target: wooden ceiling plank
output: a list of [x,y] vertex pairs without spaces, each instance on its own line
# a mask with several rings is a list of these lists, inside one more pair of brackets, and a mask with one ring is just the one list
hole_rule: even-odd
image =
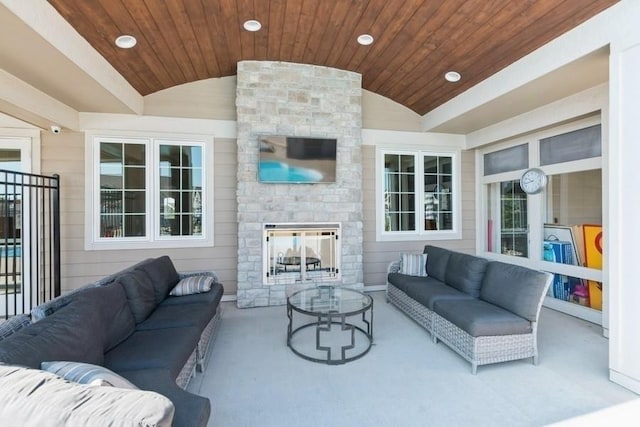
[[474,17],[477,13],[494,17],[497,29],[506,25],[513,15],[520,13],[524,8],[524,2],[510,2],[506,7],[500,4],[481,1],[465,2],[457,9],[450,11],[449,15],[436,30],[431,33],[428,47],[424,45],[420,47],[412,57],[400,64],[398,72],[404,78],[397,79],[390,85],[386,85],[382,90],[393,99],[399,99],[411,92],[411,88],[415,88],[416,82],[421,82],[428,73],[428,70],[434,70],[434,77],[443,78],[445,72],[458,65],[452,62],[460,56],[466,56],[475,49],[480,42],[474,38],[474,34],[487,31],[485,23],[476,23]]
[[213,45],[212,60],[216,61],[220,70],[220,77],[227,76],[235,74],[236,66],[236,61],[231,60],[229,52],[229,46],[226,35],[224,25],[222,21],[222,13],[219,2],[215,2],[208,0],[201,0],[201,4],[206,18],[208,34]]
[[159,2],[155,0],[142,0],[155,24],[159,30],[165,43],[163,50],[159,54],[168,61],[175,60],[176,67],[184,77],[174,82],[174,86],[199,79],[196,71],[178,30],[175,26],[175,22],[165,2]]
[[331,19],[335,6],[340,2],[323,1],[325,2],[318,2],[318,6],[316,10],[315,16],[309,30],[310,36],[309,36],[306,48],[303,53],[302,59],[301,63],[325,65],[316,61],[316,57],[323,44],[330,44],[335,35],[328,31],[331,24]]
[[[404,98],[402,102],[412,106],[422,91],[423,102],[427,102],[437,88],[446,87],[454,94],[458,94],[471,87],[472,82],[477,80],[479,64],[485,61],[492,62],[491,56],[498,45],[509,44],[511,40],[526,29],[526,25],[533,20],[540,19],[544,14],[544,10],[548,7],[539,4],[532,6],[519,2],[515,2],[506,6],[492,17],[491,24],[475,25],[475,30],[469,30],[467,38],[461,39],[460,48],[442,48],[447,54],[446,59],[437,65],[436,72],[423,79],[414,87],[415,91]],[[453,85],[443,79],[444,73],[449,70],[459,71],[463,77],[462,81]],[[494,43],[487,43],[486,39],[491,39]],[[532,15],[527,16],[527,9]],[[519,4],[519,8],[515,7]]]
[[[477,74],[466,83],[469,87],[478,83],[555,38],[597,13],[612,5],[615,1],[606,6],[601,1],[594,1],[589,4],[579,0],[571,0],[561,4],[557,4],[555,9],[546,9],[542,17],[532,18],[533,14],[530,9],[525,15],[532,24],[527,28],[510,37],[508,41],[495,47],[484,55],[477,57]],[[463,91],[459,89],[454,91],[442,84],[437,88],[433,88],[432,98],[420,108],[423,110],[428,111],[445,102]],[[412,99],[407,102],[414,102]]]
[[286,0],[271,0],[269,3],[269,8],[267,28],[268,37],[267,38],[267,49],[266,58],[273,60],[280,60],[281,47],[283,38],[283,29],[285,25]]
[[416,52],[422,47],[436,49],[428,41],[428,36],[440,26],[443,17],[448,16],[451,10],[456,10],[458,0],[454,1],[444,2],[426,2],[407,22],[404,29],[393,39],[384,51],[379,54],[378,72],[367,73],[366,83],[367,89],[377,92],[391,79],[401,78],[397,72],[402,64],[416,57]]
[[369,1],[365,0],[355,0],[348,2],[346,14],[342,27],[339,32],[331,49],[330,53],[326,60],[326,65],[335,68],[340,68],[341,59],[350,48],[352,42],[357,35],[355,35],[355,29],[365,11]]
[[341,28],[343,28],[345,22],[348,14],[351,12],[349,6],[353,3],[344,0],[335,2],[327,20],[324,25],[325,26],[321,40],[321,41],[315,50],[315,54],[311,63],[327,65],[327,60],[331,52],[339,42],[338,39]]
[[200,0],[188,0],[184,2],[185,7],[185,11],[191,24],[193,35],[198,45],[201,56],[201,61],[204,65],[206,72],[206,78],[221,77],[221,72],[215,52],[215,47],[213,43],[213,39],[209,31],[209,23],[203,6]]
[[299,16],[298,24],[292,51],[290,57],[282,59],[296,63],[303,63],[305,55],[311,36],[311,31],[320,2],[316,0],[303,0]]
[[373,45],[363,46],[357,43],[357,37],[362,34],[370,33],[374,24],[384,9],[387,2],[383,0],[375,0],[368,3],[360,18],[354,27],[349,38],[347,39],[346,44],[342,49],[342,54],[338,61],[338,68],[355,71],[355,68],[350,64],[355,63],[360,63],[364,57],[371,49]]
[[194,73],[193,77],[189,77],[189,81],[204,79],[208,77],[208,72],[207,67],[203,59],[203,53],[197,37],[194,32],[194,27],[195,23],[192,22],[186,8],[186,3],[194,0],[175,0],[164,2],[174,23],[182,45],[189,60],[193,68]]
[[292,53],[294,48],[294,44],[297,36],[299,18],[302,7],[302,2],[299,0],[286,0],[285,13],[285,21],[282,30],[282,40],[280,46],[280,50],[277,60],[285,61],[292,57]]
[[[177,64],[175,57],[170,52],[166,52],[166,42],[153,17],[144,3],[140,2],[135,2],[125,7],[132,18],[131,19],[135,21],[139,29],[138,37],[140,45],[136,47],[136,52],[142,52],[141,57],[150,70],[154,70],[157,78],[160,82],[160,88],[162,89],[173,86],[179,82],[186,81],[185,77],[180,71],[176,72]],[[124,9],[125,5],[121,3]]]
[[75,10],[78,14],[64,16],[76,30],[81,35],[140,93],[144,95],[154,89],[150,81],[146,80],[134,69],[130,59],[134,57],[130,51],[124,51],[116,47],[114,43],[116,37],[122,34],[117,25],[99,3],[89,4],[85,2],[76,2],[72,0],[61,0],[51,4],[56,7],[57,3],[65,3],[68,7],[60,10],[70,9]]
[[268,60],[268,48],[270,24],[269,20],[270,16],[270,10],[272,1],[258,0],[254,0],[254,19],[256,19],[262,23],[262,29],[254,34],[254,58],[261,61]]
[[219,21],[222,25],[224,29],[225,37],[227,44],[227,49],[230,62],[234,67],[234,73],[238,61],[244,59],[241,42],[240,41],[241,26],[242,24],[238,18],[235,0],[219,0],[220,12],[221,13]]
[[405,1],[402,7],[398,7],[397,1],[389,1],[385,2],[383,8],[368,29],[363,29],[364,32],[371,34],[374,38],[374,43],[366,50],[366,55],[359,57],[354,56],[349,65],[350,69],[359,70],[368,70],[373,62],[377,62],[379,56],[386,48],[404,28],[409,21],[424,4],[424,0],[412,0],[410,3]]
[[254,5],[253,0],[236,0],[236,15],[237,13],[236,25],[239,30],[242,56],[243,59],[248,60],[255,60],[255,33],[244,30],[243,27],[244,22],[256,18],[254,11]]

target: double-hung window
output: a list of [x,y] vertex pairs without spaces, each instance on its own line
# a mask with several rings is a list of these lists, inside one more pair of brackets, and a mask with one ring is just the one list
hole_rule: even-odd
[[404,151],[380,150],[378,156],[378,173],[377,188],[378,200],[377,219],[378,240],[422,239],[428,236],[434,239],[451,239],[460,237],[460,215],[459,152]]
[[204,140],[105,137],[88,135],[87,140],[87,172],[86,249],[117,249],[132,248],[209,246],[213,244],[212,170],[208,167],[212,164],[211,144]]

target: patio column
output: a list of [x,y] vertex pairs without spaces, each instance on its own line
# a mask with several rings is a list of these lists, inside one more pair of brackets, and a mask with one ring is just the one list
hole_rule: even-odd
[[640,119],[640,31],[634,30],[623,35],[620,40],[611,44],[610,70],[610,89],[609,142],[608,147],[609,157],[606,187],[608,191],[608,207],[605,211],[605,224],[608,223],[608,232],[604,234],[606,255],[605,273],[609,279],[608,295],[603,296],[608,299],[609,331],[609,357],[610,379],[640,394],[640,256],[640,188]]

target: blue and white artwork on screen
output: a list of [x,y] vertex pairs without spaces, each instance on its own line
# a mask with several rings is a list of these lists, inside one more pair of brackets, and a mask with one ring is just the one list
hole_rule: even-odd
[[292,137],[280,136],[260,136],[259,141],[260,151],[258,177],[259,181],[265,183],[329,183],[336,182],[336,165],[337,139],[327,138]]

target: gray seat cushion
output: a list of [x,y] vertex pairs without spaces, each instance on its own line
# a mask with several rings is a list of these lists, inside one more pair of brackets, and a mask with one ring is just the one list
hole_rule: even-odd
[[171,400],[175,407],[175,412],[172,427],[206,427],[210,415],[211,407],[209,399],[201,396],[190,393],[177,386],[169,371],[164,369],[144,369],[142,370],[127,371],[120,373],[127,379],[143,390],[151,390],[163,395]]
[[446,284],[477,298],[480,294],[480,290],[485,272],[489,260],[471,255],[455,252],[451,252],[448,262],[445,277]]
[[104,355],[104,366],[116,372],[149,368],[161,368],[168,369],[175,379],[196,347],[200,337],[200,330],[195,327],[181,327],[136,331],[126,340]]
[[154,259],[145,260],[134,267],[135,270],[144,272],[148,276],[153,287],[156,303],[157,305],[166,298],[170,291],[179,281],[179,276],[170,257],[165,255]]
[[429,276],[433,277],[442,282],[445,282],[446,271],[449,258],[451,251],[436,246],[426,245],[423,252],[424,253],[428,254],[426,269]]
[[426,307],[433,311],[435,302],[442,300],[455,299],[473,299],[472,297],[465,293],[459,291],[438,281],[433,280],[431,283],[426,283],[419,285],[415,283],[410,284],[405,292],[410,297]]
[[509,311],[494,305],[478,299],[462,299],[454,300],[450,299],[436,301],[434,305],[434,311],[439,315],[474,337],[487,336],[496,336],[522,334],[531,333],[532,329],[531,323],[527,320]]
[[499,262],[489,262],[484,278],[480,294],[481,299],[499,306],[531,321],[536,321],[543,296],[546,292],[552,277],[550,274],[515,265]]
[[155,308],[157,304],[153,285],[148,275],[144,272],[140,270],[133,270],[124,272],[116,279],[122,286],[124,290],[132,313],[136,322],[139,323],[145,320]]
[[199,303],[201,304],[160,305],[154,311],[146,320],[136,326],[136,330],[148,330],[165,328],[188,327],[190,326],[195,327],[202,331],[214,316],[216,311],[217,305]]
[[421,286],[432,283],[441,283],[440,281],[432,277],[428,276],[425,277],[408,275],[400,273],[389,273],[387,280],[394,286],[399,289],[406,293],[408,289],[414,285]]

